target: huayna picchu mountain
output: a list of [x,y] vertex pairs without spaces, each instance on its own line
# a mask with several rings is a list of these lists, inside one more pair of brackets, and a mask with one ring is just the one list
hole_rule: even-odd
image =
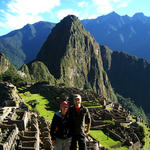
[[115,97],[110,83],[108,79],[107,74],[104,70],[99,45],[91,35],[85,30],[83,26],[80,22],[78,18],[72,15],[69,15],[62,20],[53,28],[51,33],[48,37],[46,41],[41,48],[41,49],[37,56],[36,60],[31,63],[33,63],[41,61],[46,65],[50,73],[58,80],[68,86],[80,88],[91,88],[96,91],[100,93],[106,97],[110,99],[114,99]]

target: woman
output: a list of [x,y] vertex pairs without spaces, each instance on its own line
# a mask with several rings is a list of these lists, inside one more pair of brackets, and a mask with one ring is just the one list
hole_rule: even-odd
[[69,126],[68,113],[67,114],[69,106],[69,105],[67,101],[63,101],[60,105],[60,111],[56,112],[53,118],[50,131],[51,136],[52,140],[52,145],[54,146],[54,150],[68,150],[70,149],[71,139]]

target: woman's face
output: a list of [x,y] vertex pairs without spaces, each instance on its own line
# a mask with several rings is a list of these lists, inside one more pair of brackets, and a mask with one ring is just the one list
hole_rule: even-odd
[[68,106],[66,105],[62,106],[61,107],[61,111],[62,115],[65,115],[66,114],[68,110]]

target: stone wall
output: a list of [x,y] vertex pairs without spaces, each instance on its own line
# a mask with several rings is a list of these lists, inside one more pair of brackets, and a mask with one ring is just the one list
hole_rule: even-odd
[[18,138],[18,135],[19,131],[16,125],[10,125],[0,124],[0,126],[1,132],[3,129],[3,133],[2,131],[1,133],[1,137],[0,148],[2,150],[10,150],[15,147],[16,144],[17,146],[17,142],[16,142]]

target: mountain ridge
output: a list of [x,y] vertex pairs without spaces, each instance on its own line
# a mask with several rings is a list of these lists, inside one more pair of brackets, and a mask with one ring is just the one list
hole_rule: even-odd
[[[103,45],[107,45],[110,49],[114,50],[118,50],[126,52],[132,55],[135,55],[141,58],[146,58],[149,62],[150,56],[148,49],[150,48],[149,43],[149,38],[150,18],[141,13],[137,13],[130,17],[126,15],[121,16],[114,12],[98,17],[95,19],[89,19],[81,20],[82,24],[83,24],[85,29],[89,31],[94,37],[99,44]],[[34,24],[29,24],[20,29],[11,32],[7,34],[0,37],[0,49],[9,59],[17,68],[20,68],[22,64],[27,63],[31,61],[35,58],[39,51],[41,46],[42,46],[51,30],[55,25],[55,23],[41,21]],[[146,38],[144,41],[142,37]],[[12,59],[15,58],[15,62],[14,59]]]
[[1,36],[0,37],[0,48],[1,52],[3,52],[16,67],[19,68],[25,63],[29,63],[28,62],[33,60],[36,57],[37,53],[45,40],[46,40],[46,38],[49,33],[54,26],[55,24],[53,23],[40,21],[40,22],[33,24],[28,24],[26,25],[22,28],[11,32],[5,35]]

